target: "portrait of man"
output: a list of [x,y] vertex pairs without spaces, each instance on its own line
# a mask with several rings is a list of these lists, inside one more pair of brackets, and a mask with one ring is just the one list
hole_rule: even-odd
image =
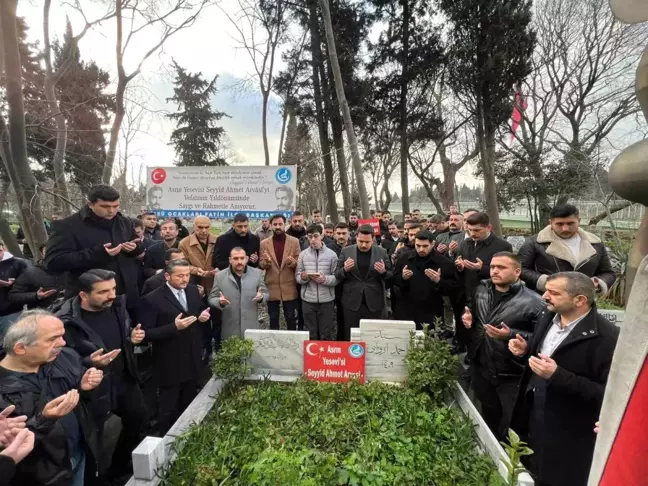
[[277,207],[277,211],[294,211],[294,207],[293,203],[294,199],[294,195],[293,191],[290,187],[282,185],[277,187],[275,191],[275,195]]
[[163,193],[162,187],[158,186],[152,186],[148,191],[147,197],[148,201],[148,209],[153,210],[157,210],[161,209],[161,201]]

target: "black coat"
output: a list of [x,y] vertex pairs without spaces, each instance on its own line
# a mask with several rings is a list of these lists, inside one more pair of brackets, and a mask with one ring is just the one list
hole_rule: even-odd
[[387,252],[388,258],[389,256],[391,260],[391,257],[394,252],[399,240],[398,237],[395,241],[389,234],[390,233],[386,233],[386,235],[382,240],[380,244]]
[[21,226],[19,226],[16,234],[16,238],[18,243],[23,245],[22,251],[25,259],[33,259],[33,254],[25,236],[24,231]]
[[537,326],[538,321],[542,319],[546,313],[546,304],[537,293],[525,287],[521,280],[510,286],[509,290],[501,299],[497,306],[493,305],[495,287],[490,279],[481,282],[477,287],[471,311],[473,316],[473,325],[469,331],[471,336],[470,354],[473,358],[478,351],[488,363],[489,375],[512,376],[521,375],[524,368],[522,364],[512,356],[508,348],[508,340],[500,340],[491,338],[485,333],[484,324],[489,324],[496,326],[503,322],[511,329],[510,338],[514,338],[518,334],[530,341]]
[[[531,444],[541,455],[541,462],[537,466],[537,472],[542,483],[554,486],[586,486],[591,464],[596,438],[593,428],[598,419],[614,351],[620,330],[599,314],[594,306],[586,317],[575,326],[565,340],[560,344],[551,357],[556,361],[558,368],[547,384],[544,412],[544,440],[542,444]],[[527,392],[533,373],[527,364],[523,374],[513,418],[513,428],[526,439],[528,434],[529,414],[533,392]],[[538,324],[529,348],[528,356],[536,356],[553,320],[554,314],[548,311]]]
[[87,270],[99,268],[116,272],[117,293],[127,295],[129,306],[135,305],[139,297],[138,282],[141,262],[137,257],[142,251],[139,243],[134,251],[127,253],[123,251],[113,257],[106,252],[104,245],[109,242],[114,246],[137,239],[131,219],[118,213],[109,225],[109,221],[97,219],[87,205],[76,213],[62,220],[52,222],[52,234],[47,245],[45,261],[48,269],[53,272],[68,272],[66,297],[74,297],[79,293],[78,277]]
[[9,486],[14,475],[16,471],[16,464],[13,459],[9,457],[4,455],[0,455],[0,486]]
[[[28,375],[12,373],[0,367],[0,409],[12,404],[17,406],[13,416],[27,415],[27,427],[36,434],[35,448],[17,467],[17,472],[12,483],[17,486],[69,486],[72,478],[72,470],[66,444],[66,434],[60,420],[45,419],[41,414],[44,405],[55,397],[32,381],[24,378]],[[57,386],[66,392],[73,389],[79,389],[80,381],[85,370],[78,354],[69,348],[63,348],[55,360],[40,367],[45,379],[41,383],[50,383],[57,382]],[[86,460],[94,465],[98,456],[99,446],[97,425],[89,408],[95,391],[87,392],[80,391],[80,402],[73,411],[81,427],[86,446],[86,454],[92,455]],[[86,475],[91,474],[92,468],[86,469]]]
[[479,259],[484,263],[480,271],[465,269],[459,273],[460,277],[463,281],[463,288],[467,301],[471,302],[479,282],[490,278],[490,263],[493,255],[499,252],[512,252],[512,245],[508,242],[491,233],[485,240],[476,242],[471,239],[465,239],[460,242],[456,252],[454,258],[461,256],[464,260],[468,260],[474,263]]
[[[64,294],[66,287],[65,276],[61,274],[52,272],[47,269],[41,261],[37,264],[26,268],[16,280],[12,286],[9,293],[9,300],[12,304],[16,304],[22,306],[26,305],[28,309],[37,308],[48,308]],[[58,292],[44,300],[40,300],[37,295],[37,291],[41,288],[47,290],[56,289]]]
[[146,280],[142,289],[141,295],[143,296],[150,293],[155,290],[163,286],[166,282],[166,280],[164,272],[160,272],[150,277]]
[[[86,368],[94,366],[89,356],[100,348],[106,351],[113,351],[108,349],[97,332],[90,327],[83,321],[80,306],[80,300],[78,296],[64,302],[61,307],[55,310],[56,316],[60,318],[66,328],[64,338],[67,347],[74,349],[81,357]],[[117,296],[112,305],[116,313],[122,334],[122,349],[121,354],[124,361],[124,371],[135,382],[140,382],[133,346],[130,341],[130,335],[132,328],[124,296]],[[104,416],[117,406],[117,397],[114,378],[108,368],[103,367],[104,377],[101,384],[96,390],[92,406],[93,411],[97,417]]]
[[[4,260],[0,261],[0,280],[18,279],[23,272],[29,267],[29,263],[25,260],[13,256]],[[22,311],[22,305],[17,302],[12,302],[9,297],[12,286],[8,287],[0,287],[0,316],[8,315]],[[5,255],[9,255],[8,254],[5,249]]]
[[144,296],[142,304],[146,310],[142,313],[142,326],[146,333],[145,342],[153,342],[153,373],[158,385],[162,387],[170,387],[177,386],[187,381],[198,380],[202,365],[202,355],[203,323],[197,321],[184,330],[178,330],[175,324],[176,317],[181,313],[183,318],[192,315],[198,317],[207,306],[200,296],[196,286],[191,284],[185,289],[188,308],[188,312],[184,312],[176,297],[166,285]]
[[[461,284],[454,266],[451,261],[433,251],[425,258],[420,258],[415,250],[403,252],[394,269],[393,283],[399,290],[400,299],[396,311],[395,319],[413,320],[419,324],[425,321],[429,324],[434,324],[434,318],[443,318],[443,296],[455,291]],[[424,273],[427,268],[436,271],[441,271],[441,280],[436,284]],[[414,274],[407,280],[403,279],[402,273],[406,265]]]
[[[243,237],[239,236],[236,232],[232,230],[221,235],[217,239],[213,255],[213,267],[217,269],[222,270],[229,266],[229,258],[231,250],[236,247],[242,247],[248,256],[255,254],[259,255],[260,247],[260,241],[258,237],[252,233],[248,233]],[[248,266],[257,267],[258,261],[255,263],[249,262]]]
[[[385,280],[389,280],[392,276],[392,265],[384,249],[374,244],[371,249],[371,255],[368,274],[364,278],[360,275],[357,263],[357,256],[358,250],[357,245],[348,246],[341,250],[335,274],[337,280],[342,288],[342,304],[343,308],[353,311],[359,310],[364,298],[368,309],[373,312],[381,311],[385,306]],[[374,268],[374,264],[380,261],[384,262],[386,270],[385,274],[379,274]],[[355,265],[349,273],[344,270],[344,263],[349,257],[355,261]]]
[[[616,276],[606,249],[604,243],[593,234],[581,230],[581,255],[579,261],[575,261],[572,253],[565,245],[561,243],[548,226],[537,235],[527,239],[518,252],[522,265],[522,272],[521,277],[530,288],[544,293],[544,276],[567,271],[576,271],[590,277],[596,277],[604,283],[603,294],[615,283]],[[582,248],[586,248],[585,253]]]
[[144,268],[144,274],[146,278],[155,275],[156,271],[165,268],[165,255],[167,250],[173,248],[177,249],[180,242],[181,241],[177,238],[171,247],[167,247],[164,241],[159,241],[147,248],[143,262]]

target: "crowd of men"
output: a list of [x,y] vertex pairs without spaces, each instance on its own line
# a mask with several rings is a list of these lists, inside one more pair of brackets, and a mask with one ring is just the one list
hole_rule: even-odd
[[[282,310],[287,330],[308,330],[311,339],[350,340],[351,329],[367,318],[412,320],[420,330],[426,324],[437,330],[439,338],[451,340],[455,354],[466,352],[465,364],[470,371],[470,385],[480,405],[483,418],[497,437],[502,439],[510,426],[520,433],[535,451],[528,465],[541,486],[585,486],[595,440],[594,431],[617,338],[617,329],[596,312],[595,296],[606,293],[616,278],[602,240],[580,228],[578,209],[569,205],[554,207],[548,227],[526,241],[516,255],[509,243],[492,233],[488,214],[472,209],[423,218],[417,209],[397,223],[388,211],[375,211],[379,229],[359,223],[354,212],[347,222],[326,223],[320,211],[312,211],[308,225],[304,214],[295,210],[289,220],[276,213],[251,232],[246,214],[235,215],[231,228],[216,238],[209,217],[196,216],[190,234],[178,219],[159,220],[153,211],[131,218],[119,213],[119,193],[109,186],[96,186],[89,192],[87,205],[70,217],[52,222],[50,237],[35,264],[13,256],[0,243],[0,331],[3,336],[3,358],[0,362],[0,406],[8,408],[0,415],[1,469],[7,455],[14,470],[0,478],[0,484],[47,485],[122,484],[131,471],[130,454],[146,431],[166,434],[209,377],[208,360],[223,340],[260,327],[259,305],[266,302],[270,329],[280,330]],[[123,423],[111,461],[105,461],[100,453],[106,442],[106,421],[115,414]],[[16,442],[28,444],[34,451],[17,454]]]

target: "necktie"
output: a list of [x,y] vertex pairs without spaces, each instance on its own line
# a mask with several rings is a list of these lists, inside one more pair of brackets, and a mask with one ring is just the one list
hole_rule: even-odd
[[177,298],[184,310],[187,311],[188,309],[185,294],[182,290],[178,290],[180,291],[177,291]]

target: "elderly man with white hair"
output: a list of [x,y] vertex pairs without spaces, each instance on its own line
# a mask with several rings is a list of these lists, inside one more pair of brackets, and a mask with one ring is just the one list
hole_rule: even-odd
[[85,369],[78,354],[65,346],[64,335],[65,330],[62,321],[47,311],[36,309],[24,313],[6,332],[3,343],[6,354],[0,363],[0,408],[15,405],[15,415],[26,415],[26,426],[36,434],[36,450],[18,464],[14,484],[37,484],[83,486],[86,463],[94,465],[98,456],[97,427],[87,405],[92,391],[102,382],[103,372],[94,368]]

